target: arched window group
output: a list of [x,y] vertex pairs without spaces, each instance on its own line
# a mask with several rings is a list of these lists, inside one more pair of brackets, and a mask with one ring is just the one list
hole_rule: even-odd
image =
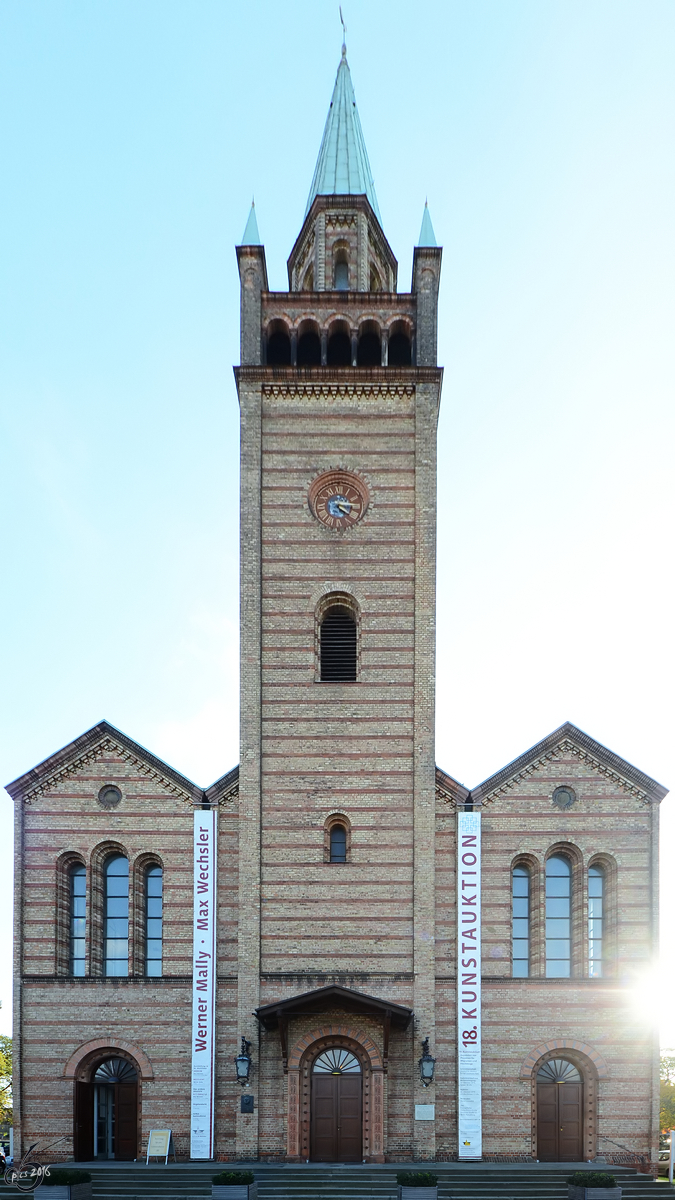
[[[101,899],[91,912],[92,928],[90,954],[93,962],[99,962],[99,972],[108,977],[127,977],[133,957],[130,933],[130,909],[132,877],[128,858],[123,853],[113,852],[106,855],[96,869],[100,871]],[[137,887],[136,903],[141,915],[142,947],[138,948],[139,968],[147,976],[162,976],[163,914],[163,867],[153,860],[136,871]],[[66,920],[67,955],[61,966],[70,976],[81,977],[87,975],[87,870],[84,863],[78,861],[67,867],[67,907]]]
[[[546,859],[544,875],[543,918],[543,962],[545,978],[569,978],[580,969],[579,953],[575,954],[574,932],[575,894],[575,871],[572,859],[565,852],[554,852]],[[533,878],[531,865],[520,861],[512,867],[512,976],[524,978],[539,972],[534,968],[533,955]],[[587,932],[588,959],[587,972],[589,977],[602,977],[605,968],[606,952],[604,933],[606,898],[606,868],[597,862],[589,866],[587,878],[588,927]]]
[[[347,319],[337,318],[322,330],[316,321],[307,318],[293,331],[283,319],[272,319],[265,328],[264,347],[264,361],[268,366],[329,367],[408,367],[413,365],[412,327],[407,320],[398,320],[390,328],[382,330],[376,320],[364,320],[357,329],[352,329]],[[339,261],[334,265],[339,278],[343,278],[340,272],[344,268],[348,275],[348,264]]]

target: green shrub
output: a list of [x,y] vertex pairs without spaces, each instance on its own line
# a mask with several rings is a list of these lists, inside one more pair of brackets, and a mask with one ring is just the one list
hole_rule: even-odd
[[402,1186],[413,1187],[435,1187],[438,1182],[438,1176],[430,1172],[424,1171],[410,1172],[412,1171],[402,1171],[397,1173],[397,1183]]
[[613,1188],[617,1187],[616,1178],[608,1172],[588,1171],[578,1171],[568,1178],[567,1182],[572,1185],[589,1188]]
[[254,1183],[254,1175],[252,1171],[242,1171],[232,1170],[230,1171],[223,1171],[212,1177],[213,1184],[223,1186],[238,1186],[250,1184]]
[[92,1176],[90,1172],[74,1169],[49,1167],[49,1173],[42,1181],[43,1186],[61,1186],[81,1184],[91,1182]]

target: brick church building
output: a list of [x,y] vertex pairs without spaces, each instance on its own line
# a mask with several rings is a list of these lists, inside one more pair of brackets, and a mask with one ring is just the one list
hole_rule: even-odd
[[659,1123],[657,1042],[634,1018],[629,983],[656,951],[659,783],[568,723],[470,791],[437,764],[434,738],[436,435],[443,372],[437,363],[437,304],[442,259],[426,208],[408,292],[397,289],[397,263],[383,228],[344,48],[304,219],[288,261],[288,291],[271,293],[253,209],[237,253],[241,282],[241,363],[235,370],[241,414],[241,763],[204,790],[104,721],[8,785],[16,807],[15,1092],[17,1145],[60,1138],[61,1157],[134,1159],[144,1154],[150,1128],[172,1129],[179,1157],[377,1162],[466,1158],[627,1162],[656,1159]]

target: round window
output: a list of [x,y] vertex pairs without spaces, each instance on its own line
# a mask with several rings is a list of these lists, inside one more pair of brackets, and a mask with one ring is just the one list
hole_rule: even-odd
[[98,796],[98,801],[104,808],[109,809],[118,805],[123,797],[120,789],[112,785],[106,785],[100,789]]
[[574,791],[568,786],[562,786],[555,789],[552,799],[554,805],[561,810],[565,810],[571,808],[576,799]]

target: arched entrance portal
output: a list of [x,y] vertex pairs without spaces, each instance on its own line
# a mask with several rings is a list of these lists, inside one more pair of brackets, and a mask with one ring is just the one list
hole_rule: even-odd
[[75,1158],[79,1161],[98,1159],[134,1160],[137,1156],[138,1138],[138,1075],[134,1066],[126,1058],[110,1057],[92,1067],[89,1079],[75,1081]]
[[314,1161],[348,1162],[362,1160],[362,1071],[360,1062],[352,1052],[339,1045],[323,1050],[314,1061],[311,1073],[311,1156]]
[[584,1157],[583,1150],[583,1082],[578,1068],[565,1058],[548,1059],[539,1069],[536,1076],[537,1114],[537,1156],[540,1161],[582,1161]]

